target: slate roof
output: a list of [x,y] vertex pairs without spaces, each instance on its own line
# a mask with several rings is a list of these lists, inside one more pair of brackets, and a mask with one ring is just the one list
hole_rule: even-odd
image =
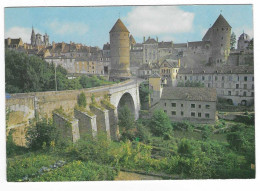
[[132,47],[142,47],[143,45],[141,43],[137,43]]
[[214,102],[217,100],[217,96],[216,89],[214,88],[208,88],[190,87],[164,87],[163,90],[161,98],[161,100],[177,100],[196,101],[207,101]]
[[174,68],[178,67],[178,60],[170,59],[166,59],[160,64],[163,65],[166,61],[168,63],[170,67]]
[[108,43],[103,45],[103,50],[110,50],[110,44]]
[[231,28],[231,27],[224,17],[222,15],[221,13],[213,25],[212,28],[223,27],[227,27]]
[[174,48],[186,48],[187,47],[187,43],[176,43],[175,45],[174,43]]
[[196,41],[192,42],[188,42],[188,47],[199,47],[197,46],[206,47],[204,46],[211,43],[208,41]]
[[131,34],[129,38],[130,43],[135,44],[136,44],[136,42],[133,36]]
[[206,67],[200,68],[202,67],[190,68],[180,68],[178,72],[180,74],[211,74],[215,73],[226,74],[232,74],[230,73],[237,74],[253,74],[254,72],[254,67],[252,66],[236,66],[226,65],[228,66],[216,67]]
[[210,41],[212,29],[211,26],[207,31],[203,38],[201,39],[204,41]]
[[151,38],[149,38],[142,44],[157,44],[158,43],[155,39]]
[[118,19],[116,23],[114,25],[110,31],[110,33],[113,32],[128,32],[129,33],[128,29],[126,27],[120,19]]
[[161,76],[157,73],[155,73],[151,75],[150,74],[149,78],[161,78]]
[[162,42],[164,41],[158,43],[158,48],[172,48],[173,46],[173,42],[172,41],[168,42]]

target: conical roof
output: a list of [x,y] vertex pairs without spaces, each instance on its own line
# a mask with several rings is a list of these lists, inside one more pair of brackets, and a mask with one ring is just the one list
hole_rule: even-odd
[[110,33],[113,32],[128,32],[129,34],[129,31],[128,30],[120,19],[118,19],[116,23],[115,23],[113,27],[110,31]]
[[213,25],[212,28],[221,27],[227,27],[231,28],[231,27],[224,17],[222,15],[221,13]]

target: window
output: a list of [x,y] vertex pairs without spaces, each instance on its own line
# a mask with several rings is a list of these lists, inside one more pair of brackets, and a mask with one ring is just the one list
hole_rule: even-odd
[[208,80],[211,80],[211,76],[208,76]]
[[166,103],[164,104],[165,106],[166,108]]
[[254,97],[254,92],[251,92],[251,97]]
[[206,109],[210,109],[210,105],[206,105]]
[[192,81],[192,76],[190,76],[190,80]]
[[218,79],[217,75],[216,77],[215,75],[215,81],[219,80]]
[[246,92],[243,92],[243,96],[246,96]]
[[176,103],[172,103],[172,107],[176,107]]
[[195,112],[191,112],[191,116],[194,117],[195,117]]
[[199,117],[201,117],[201,113],[199,111],[198,116]]
[[244,89],[247,89],[247,84],[244,84]]
[[181,110],[181,116],[185,115],[184,114],[183,110],[182,112]]
[[254,81],[254,77],[252,77],[252,81]]
[[176,115],[176,111],[172,111],[172,115]]
[[254,89],[254,84],[252,84],[252,89]]
[[167,113],[167,110],[164,110],[164,113]]
[[223,77],[222,75],[222,81],[226,80],[225,79],[224,75]]
[[187,76],[185,76],[185,80],[187,80]]
[[231,96],[231,91],[228,91],[228,95]]
[[208,87],[210,87],[210,83],[208,83]]
[[181,104],[181,107],[183,107],[183,104]]
[[237,78],[237,81],[239,81],[239,75]]
[[199,108],[201,108],[201,105],[198,105]]
[[202,80],[205,80],[205,78],[206,77],[202,76]]
[[206,118],[209,118],[210,116],[209,112],[208,114],[207,112],[205,115]]
[[236,89],[240,88],[239,87],[239,84],[236,84]]
[[244,79],[244,81],[247,81],[247,76],[245,76]]
[[191,104],[191,108],[195,108],[195,104]]

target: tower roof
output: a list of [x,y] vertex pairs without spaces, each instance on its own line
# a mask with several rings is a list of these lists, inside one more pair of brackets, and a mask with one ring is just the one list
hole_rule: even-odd
[[113,27],[110,31],[110,33],[113,32],[128,32],[129,33],[128,29],[126,27],[120,19],[118,19],[116,23],[115,23]]
[[224,17],[222,15],[221,13],[213,25],[212,28],[221,27],[227,27],[231,28],[231,27]]

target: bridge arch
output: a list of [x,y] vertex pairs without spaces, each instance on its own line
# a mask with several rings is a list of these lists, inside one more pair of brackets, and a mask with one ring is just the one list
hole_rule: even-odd
[[139,91],[138,84],[132,84],[130,85],[123,87],[125,88],[115,89],[111,90],[110,95],[110,101],[117,109],[117,110],[123,106],[123,105],[127,105],[132,113],[134,114],[136,120],[137,118],[138,120],[140,107]]
[[123,94],[118,103],[117,108],[117,112],[119,113],[121,108],[125,106],[127,106],[133,115],[135,116],[135,107],[133,98],[130,93],[127,92]]

